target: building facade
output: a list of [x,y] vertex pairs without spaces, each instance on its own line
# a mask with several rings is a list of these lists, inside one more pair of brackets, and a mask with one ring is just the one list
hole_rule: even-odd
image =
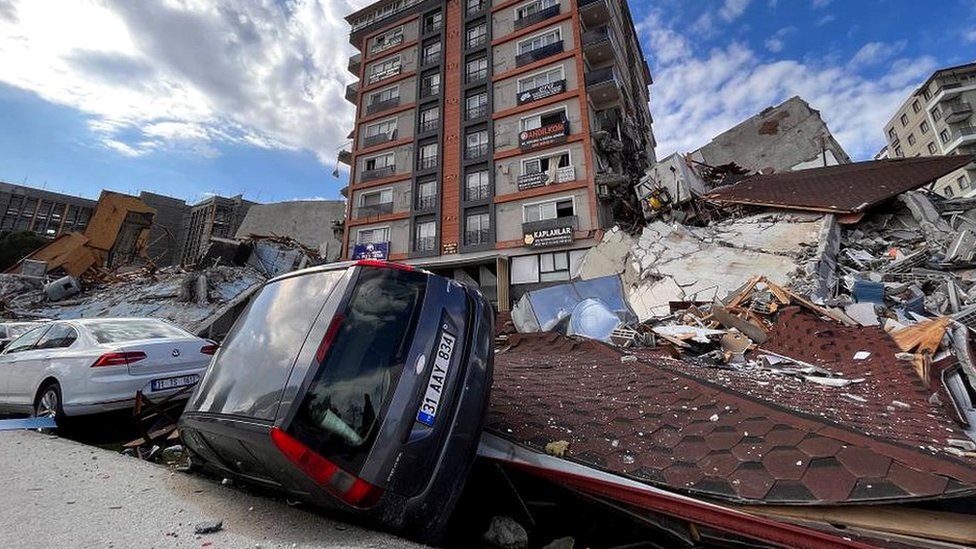
[[182,234],[180,240],[179,262],[185,264],[193,264],[207,251],[211,237],[233,239],[249,208],[256,203],[243,199],[242,194],[231,197],[212,196],[201,202],[189,207],[182,225]]
[[[884,127],[888,157],[904,157],[967,154],[976,154],[976,117],[972,108],[976,101],[976,62],[935,71],[919,88],[911,94]],[[938,180],[932,189],[945,197],[976,196],[976,164],[971,164]]]
[[30,231],[44,237],[53,238],[62,234],[73,232],[84,232],[95,208],[97,201],[20,185],[0,182],[0,231]]
[[508,290],[568,279],[584,253],[614,221],[609,198],[616,187],[632,188],[655,158],[648,100],[651,77],[625,0],[381,0],[347,17],[352,27],[350,41],[360,52],[350,59],[349,69],[359,80],[348,86],[346,98],[357,106],[343,251],[348,258],[379,249],[382,256],[420,265],[479,286],[505,310],[513,297]]

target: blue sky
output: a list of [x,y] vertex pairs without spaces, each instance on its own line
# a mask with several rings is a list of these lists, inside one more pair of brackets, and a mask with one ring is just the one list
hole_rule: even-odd
[[[130,193],[147,190],[197,201],[212,193],[244,196],[259,201],[336,197],[347,176],[332,177],[336,154],[351,128],[353,109],[343,98],[345,86],[353,77],[344,71],[349,54],[344,16],[370,0],[240,0],[232,3],[197,0],[63,0],[55,3],[38,0],[0,0],[0,179],[94,198],[103,187]],[[936,68],[976,60],[976,1],[944,0],[932,6],[909,0],[860,1],[848,0],[654,0],[629,3],[655,79],[650,96],[659,156],[692,150],[740,120],[797,94],[819,109],[837,139],[854,159],[868,159],[883,143],[882,126],[914,87]]]

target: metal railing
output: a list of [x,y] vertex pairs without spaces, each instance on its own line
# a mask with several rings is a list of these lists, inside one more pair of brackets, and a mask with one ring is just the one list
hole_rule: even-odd
[[422,57],[421,62],[421,66],[426,66],[435,64],[439,61],[441,56],[439,51],[435,54],[427,54]]
[[415,240],[415,251],[422,252],[436,251],[436,237],[430,236],[432,237],[417,237]]
[[422,98],[434,96],[440,94],[440,82],[435,85],[422,85],[420,93]]
[[372,114],[397,107],[400,103],[400,97],[394,97],[392,98],[371,103],[366,106],[366,114]]
[[395,131],[392,132],[379,134],[365,137],[363,143],[364,147],[369,147],[384,143],[391,141],[395,139]]
[[400,34],[386,41],[383,45],[379,46],[374,45],[370,49],[370,55],[375,55],[382,52],[397,46],[403,43],[404,38],[402,34]]
[[419,132],[422,133],[428,132],[436,130],[439,126],[439,118],[435,119],[425,120],[420,121]]
[[467,201],[482,200],[490,198],[489,185],[485,184],[485,185],[470,186],[465,188],[465,200]]
[[951,135],[949,142],[953,142],[959,139],[967,136],[976,135],[976,127],[970,126],[962,126],[964,127],[955,128]]
[[392,165],[382,167],[369,170],[364,170],[360,177],[360,181],[367,181],[389,176],[394,175],[395,171],[395,167]]
[[393,203],[390,202],[376,204],[359,206],[356,210],[356,217],[359,218],[375,215],[389,214],[393,212]]
[[436,208],[437,199],[437,195],[428,195],[426,196],[418,196],[416,200],[416,210],[428,210]]
[[465,158],[469,160],[473,159],[482,158],[488,154],[488,144],[482,144],[475,146],[467,146],[465,149]]
[[418,162],[418,170],[425,170],[432,169],[436,168],[438,161],[438,155],[432,155],[434,156],[421,157]]
[[466,42],[466,49],[472,49],[477,48],[487,43],[487,33],[479,35],[473,38],[468,38]]
[[468,108],[466,111],[466,120],[471,120],[488,116],[488,105],[484,104],[476,107]]
[[972,113],[972,106],[967,102],[959,100],[945,103],[943,109],[943,118],[949,118],[958,115],[967,115]]
[[516,56],[516,66],[522,66],[531,63],[562,52],[564,46],[563,41],[560,41],[532,50]]
[[469,230],[465,231],[464,236],[465,244],[469,246],[485,244],[490,243],[490,229],[480,229],[478,230]]
[[467,72],[466,77],[466,82],[470,83],[482,80],[487,79],[488,71],[487,67],[481,69],[471,72]]
[[584,48],[590,46],[602,43],[608,41],[613,42],[612,35],[607,25],[602,26],[583,32],[581,40]]
[[585,76],[585,82],[587,86],[592,86],[604,83],[619,83],[619,80],[617,72],[614,66],[612,66],[589,71]]
[[466,15],[471,15],[476,14],[482,12],[485,8],[488,0],[479,0],[476,2],[472,2],[469,0],[465,0],[465,5]]
[[514,30],[518,30],[532,25],[560,14],[560,6],[558,3],[545,9],[515,20],[513,24]]

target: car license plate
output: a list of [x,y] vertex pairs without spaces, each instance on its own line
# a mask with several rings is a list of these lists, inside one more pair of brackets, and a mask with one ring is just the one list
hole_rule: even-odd
[[420,407],[417,417],[418,421],[429,426],[433,426],[444,387],[447,374],[455,346],[456,337],[444,331],[441,335],[440,341],[435,353],[434,364],[428,382],[425,395]]
[[151,391],[159,391],[183,387],[195,384],[199,381],[199,375],[195,374],[152,380],[150,384]]

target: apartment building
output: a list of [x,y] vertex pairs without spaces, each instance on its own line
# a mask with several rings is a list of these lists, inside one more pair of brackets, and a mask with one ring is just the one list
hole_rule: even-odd
[[62,234],[75,231],[84,232],[96,205],[96,201],[83,198],[26,186],[0,182],[0,231],[30,231],[44,237],[53,238]]
[[180,248],[178,256],[181,263],[190,264],[194,263],[204,255],[208,249],[211,237],[233,239],[249,208],[256,203],[243,199],[242,194],[232,197],[212,196],[194,205],[188,207],[184,219],[181,224],[182,232],[180,239]]
[[352,28],[349,40],[359,52],[349,60],[349,70],[359,79],[347,88],[346,98],[357,106],[349,185],[344,251],[346,257],[380,257],[412,263],[479,286],[504,309],[525,289],[569,278],[583,255],[614,222],[611,198],[615,190],[636,183],[654,160],[654,142],[648,105],[651,74],[642,53],[626,0],[381,0],[346,17]]
[[[911,94],[885,126],[886,150],[888,157],[903,157],[966,154],[976,154],[976,117],[972,108],[976,101],[976,62],[935,71],[919,88]],[[938,180],[934,186],[934,191],[947,197],[968,196],[976,195],[976,162],[958,170]]]

